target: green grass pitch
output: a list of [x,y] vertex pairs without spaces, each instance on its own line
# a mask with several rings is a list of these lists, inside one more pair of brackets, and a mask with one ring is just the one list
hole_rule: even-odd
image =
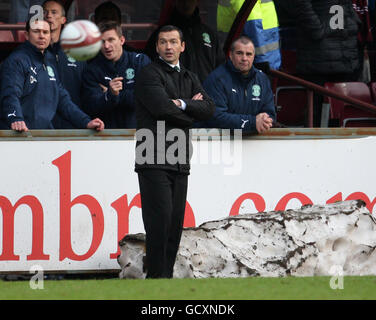
[[372,276],[362,277],[343,277],[343,289],[332,289],[330,285],[330,277],[299,277],[269,278],[253,277],[249,278],[205,279],[183,279],[133,280],[108,279],[102,280],[43,280],[43,289],[31,289],[29,281],[8,281],[0,280],[0,300],[26,300],[30,299],[37,300],[67,300],[90,300],[94,299],[105,300],[129,300],[251,300],[255,299],[260,300],[319,300],[376,299],[376,277]]

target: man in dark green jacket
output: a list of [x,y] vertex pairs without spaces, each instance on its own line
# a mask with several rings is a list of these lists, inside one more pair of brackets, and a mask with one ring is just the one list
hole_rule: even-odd
[[[217,35],[212,29],[201,21],[197,0],[176,0],[174,9],[167,23],[165,24],[177,26],[182,31],[185,44],[185,49],[181,55],[180,60],[187,69],[197,74],[201,82],[205,80],[208,74],[221,64],[225,58],[222,47],[220,46]],[[152,59],[159,58],[155,48],[156,38],[159,30],[157,30],[150,36],[144,52]]]

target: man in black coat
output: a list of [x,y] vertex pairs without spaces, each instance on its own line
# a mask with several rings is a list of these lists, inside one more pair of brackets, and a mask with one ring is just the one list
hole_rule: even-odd
[[[357,36],[360,21],[353,8],[351,0],[293,0],[297,15],[298,38],[297,51],[297,72],[306,79],[322,86],[326,82],[357,81],[360,75],[360,58],[361,54]],[[315,126],[319,126],[320,122],[321,112],[320,98],[315,100],[314,122]]]
[[137,127],[136,162],[135,169],[138,174],[142,206],[142,214],[146,235],[146,256],[147,278],[171,278],[183,227],[187,190],[187,185],[190,168],[191,145],[189,130],[195,120],[207,120],[213,115],[215,108],[214,103],[204,91],[197,76],[183,67],[179,61],[180,54],[184,51],[185,47],[182,33],[177,27],[168,25],[161,28],[158,34],[156,45],[159,58],[151,64],[142,69],[138,77],[135,89],[136,113]]
[[278,17],[280,38],[281,42],[281,50],[296,50],[296,35],[297,31],[296,24],[297,19],[296,8],[294,2],[296,0],[273,0]]
[[[217,35],[212,29],[201,21],[198,5],[198,0],[176,0],[174,9],[167,23],[178,27],[182,30],[185,42],[185,50],[182,54],[180,60],[187,69],[197,74],[201,82],[205,80],[209,73],[219,66],[225,59],[223,50],[219,43]],[[156,37],[159,30],[157,29],[150,37],[145,48],[145,52],[152,60],[158,57],[155,47]]]
[[[297,70],[302,73],[307,74],[319,74],[332,75],[345,78],[351,75],[359,69],[359,49],[357,37],[360,21],[353,8],[351,0],[295,0],[299,30],[298,39],[298,53]],[[344,11],[338,11],[339,6]]]

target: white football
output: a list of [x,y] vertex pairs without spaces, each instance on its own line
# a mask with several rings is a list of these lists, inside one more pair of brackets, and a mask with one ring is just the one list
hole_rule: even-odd
[[101,37],[101,33],[96,25],[92,22],[88,20],[76,20],[66,25],[61,33],[60,42],[63,49],[66,54],[71,57],[78,61],[84,61],[92,58],[96,56],[101,48],[102,42]]

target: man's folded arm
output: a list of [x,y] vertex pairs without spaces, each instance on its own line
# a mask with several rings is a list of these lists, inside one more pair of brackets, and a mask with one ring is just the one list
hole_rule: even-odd
[[135,97],[138,103],[141,103],[150,113],[156,120],[164,120],[180,126],[191,126],[193,123],[193,119],[176,105],[168,95],[163,86],[159,75],[155,72],[153,73],[147,72],[145,68],[140,74],[137,80],[135,90]]

